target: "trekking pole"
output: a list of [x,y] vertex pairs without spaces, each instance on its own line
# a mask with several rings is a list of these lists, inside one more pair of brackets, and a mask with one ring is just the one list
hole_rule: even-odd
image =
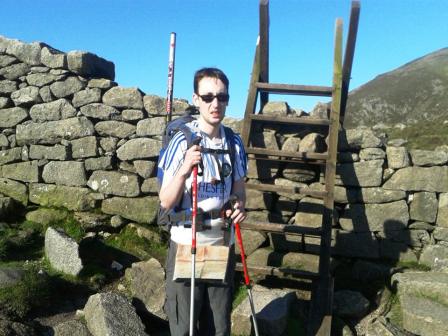
[[255,336],[259,336],[258,328],[257,324],[254,303],[251,288],[250,280],[247,268],[244,249],[242,239],[240,227],[240,225],[237,221],[235,224],[235,230],[240,250],[245,282],[246,287],[248,291],[248,295],[251,309],[251,313],[254,326]]
[[[198,185],[197,183],[198,169],[198,165],[194,165],[193,170],[192,193],[192,223],[191,227],[192,231],[192,240],[191,253],[192,257],[191,262],[191,278],[190,301],[190,324],[189,335],[192,336],[194,335],[194,300],[195,278],[195,268],[196,246],[196,230],[197,204],[197,189]],[[198,137],[193,140],[192,145],[199,145],[202,137]]]
[[173,94],[174,74],[175,57],[176,37],[176,33],[172,32],[170,36],[169,62],[168,65],[168,79],[166,105],[166,121],[167,123],[171,121],[172,113]]

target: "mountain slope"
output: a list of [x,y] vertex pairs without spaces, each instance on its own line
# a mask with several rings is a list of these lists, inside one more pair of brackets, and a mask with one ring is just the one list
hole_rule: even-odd
[[344,126],[348,128],[364,125],[371,126],[378,123],[391,124],[400,123],[409,124],[424,120],[433,120],[444,116],[448,117],[448,48],[444,48],[408,63],[392,71],[379,76],[360,87],[350,92],[347,104],[346,116]]

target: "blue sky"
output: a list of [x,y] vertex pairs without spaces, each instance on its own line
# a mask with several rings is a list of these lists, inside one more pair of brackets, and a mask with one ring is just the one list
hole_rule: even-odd
[[[25,42],[42,41],[61,51],[80,50],[90,51],[115,63],[116,81],[123,87],[138,87],[147,94],[166,95],[169,42],[170,32],[177,32],[177,41],[174,90],[174,96],[191,100],[192,90],[192,78],[195,70],[204,66],[216,66],[224,70],[230,78],[230,92],[231,98],[228,109],[228,116],[243,117],[258,30],[258,0],[24,0],[1,0],[2,18],[0,26],[0,35],[21,40]],[[361,12],[350,89],[356,88],[380,74],[394,69],[426,54],[448,46],[448,0],[361,0]],[[279,83],[317,85],[331,85],[334,26],[335,19],[340,16],[344,22],[344,42],[347,34],[351,1],[347,0],[270,0],[270,81]],[[285,100],[293,107],[310,111],[319,98],[306,99],[287,96],[271,96],[270,100]]]

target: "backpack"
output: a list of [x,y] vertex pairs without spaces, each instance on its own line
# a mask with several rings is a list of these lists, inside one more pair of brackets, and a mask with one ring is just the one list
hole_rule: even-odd
[[[157,175],[159,190],[159,192],[163,181],[163,170],[159,168],[159,162],[173,137],[179,132],[183,133],[186,139],[188,148],[192,147],[195,135],[192,131],[186,124],[194,120],[191,110],[187,110],[182,116],[169,122],[166,127],[162,140],[162,147],[159,153],[159,157],[157,165]],[[170,218],[170,211],[161,207],[159,202],[158,216],[157,223],[165,230],[169,231],[170,227],[174,224]],[[231,128],[224,126],[225,136],[228,143],[228,150],[225,151],[230,155],[230,161],[232,165],[235,161],[235,142],[234,138],[235,134]],[[232,182],[234,178],[234,170],[232,166]],[[202,152],[209,152],[212,150],[209,149]]]

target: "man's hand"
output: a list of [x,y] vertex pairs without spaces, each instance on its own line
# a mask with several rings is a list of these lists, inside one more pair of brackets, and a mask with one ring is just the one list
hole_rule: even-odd
[[179,171],[180,174],[186,177],[187,177],[191,174],[193,167],[199,164],[201,160],[201,154],[200,149],[202,148],[198,145],[192,145],[185,153],[184,161]]
[[236,198],[231,200],[231,209],[227,209],[225,214],[227,218],[231,218],[234,223],[239,223],[243,222],[246,218],[247,216],[246,211],[244,206],[244,202]]

